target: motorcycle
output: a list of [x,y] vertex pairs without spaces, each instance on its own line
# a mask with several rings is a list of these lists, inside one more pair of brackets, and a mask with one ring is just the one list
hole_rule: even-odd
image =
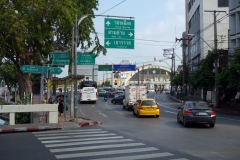
[[106,99],[108,98],[104,97],[105,102],[108,100]]

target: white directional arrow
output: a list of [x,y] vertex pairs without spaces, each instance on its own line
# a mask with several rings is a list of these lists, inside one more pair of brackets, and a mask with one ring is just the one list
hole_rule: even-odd
[[128,34],[131,38],[133,36],[132,32],[131,32]]
[[106,22],[106,23],[108,27],[111,23],[109,21]]
[[109,46],[111,43],[108,41],[105,43]]

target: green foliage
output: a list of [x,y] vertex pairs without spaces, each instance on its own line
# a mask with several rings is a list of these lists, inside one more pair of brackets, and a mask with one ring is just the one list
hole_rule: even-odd
[[110,86],[110,80],[109,82],[108,80],[104,82],[104,86]]
[[[39,0],[35,1],[31,0],[17,0],[11,1],[5,0],[1,0],[0,3],[0,59],[4,58],[12,62],[15,67],[15,72],[10,73],[16,73],[20,88],[20,96],[24,91],[25,87],[27,87],[29,92],[31,92],[30,78],[29,74],[23,73],[20,71],[21,65],[40,65],[41,60],[48,64],[47,58],[50,52],[57,50],[64,50],[71,53],[72,45],[72,30],[75,24],[76,15],[79,20],[83,15],[90,14],[94,14],[94,10],[97,10],[98,0]],[[101,53],[106,54],[106,49],[101,45],[97,33],[93,39],[90,33],[96,33],[95,30],[93,20],[94,16],[90,16],[82,21],[78,28],[79,36],[78,47],[89,50],[94,45],[92,52],[95,52],[97,57]],[[34,82],[37,82],[36,77],[32,77]]]
[[187,80],[190,85],[192,85],[193,88],[198,89],[202,88],[207,88],[208,86],[212,86],[214,84],[214,80],[213,65],[213,53],[210,51],[209,50],[208,54],[205,59],[203,59],[200,65],[199,69],[197,69],[194,73],[194,74],[188,76]]
[[182,83],[182,74],[177,74],[179,75],[175,75],[172,80],[171,83],[171,85],[176,85],[176,86],[180,85],[181,87]]
[[234,57],[231,61],[230,59],[229,67],[223,68],[221,71],[218,75],[217,80],[219,85],[220,84],[223,88],[224,89],[234,89],[234,88],[238,91],[240,91],[240,80],[239,82],[240,76],[240,53],[238,49],[237,48],[234,54],[233,53]]
[[[21,124],[30,123],[30,119],[31,113],[25,112],[21,112],[23,113],[16,113],[15,116],[15,123],[17,124]],[[30,95],[28,94],[26,94],[23,100],[17,99],[17,104],[19,105],[30,104]]]

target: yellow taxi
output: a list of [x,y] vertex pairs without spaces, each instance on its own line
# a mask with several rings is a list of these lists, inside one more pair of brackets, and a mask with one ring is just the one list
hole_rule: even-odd
[[149,115],[159,117],[160,113],[160,109],[158,103],[156,103],[154,99],[150,98],[143,98],[138,100],[137,100],[133,107],[133,114],[139,116],[137,117],[144,116],[151,116]]

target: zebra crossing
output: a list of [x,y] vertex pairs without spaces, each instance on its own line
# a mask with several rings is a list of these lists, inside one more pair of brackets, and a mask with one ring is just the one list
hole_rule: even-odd
[[149,159],[153,159],[184,160],[189,160],[184,158],[174,158],[176,157],[173,153],[165,152],[161,152],[159,149],[140,142],[136,142],[135,140],[111,133],[107,131],[100,129],[83,129],[79,130],[70,130],[58,131],[36,132],[32,132],[42,144],[58,159],[64,159],[99,160],[128,160]]

